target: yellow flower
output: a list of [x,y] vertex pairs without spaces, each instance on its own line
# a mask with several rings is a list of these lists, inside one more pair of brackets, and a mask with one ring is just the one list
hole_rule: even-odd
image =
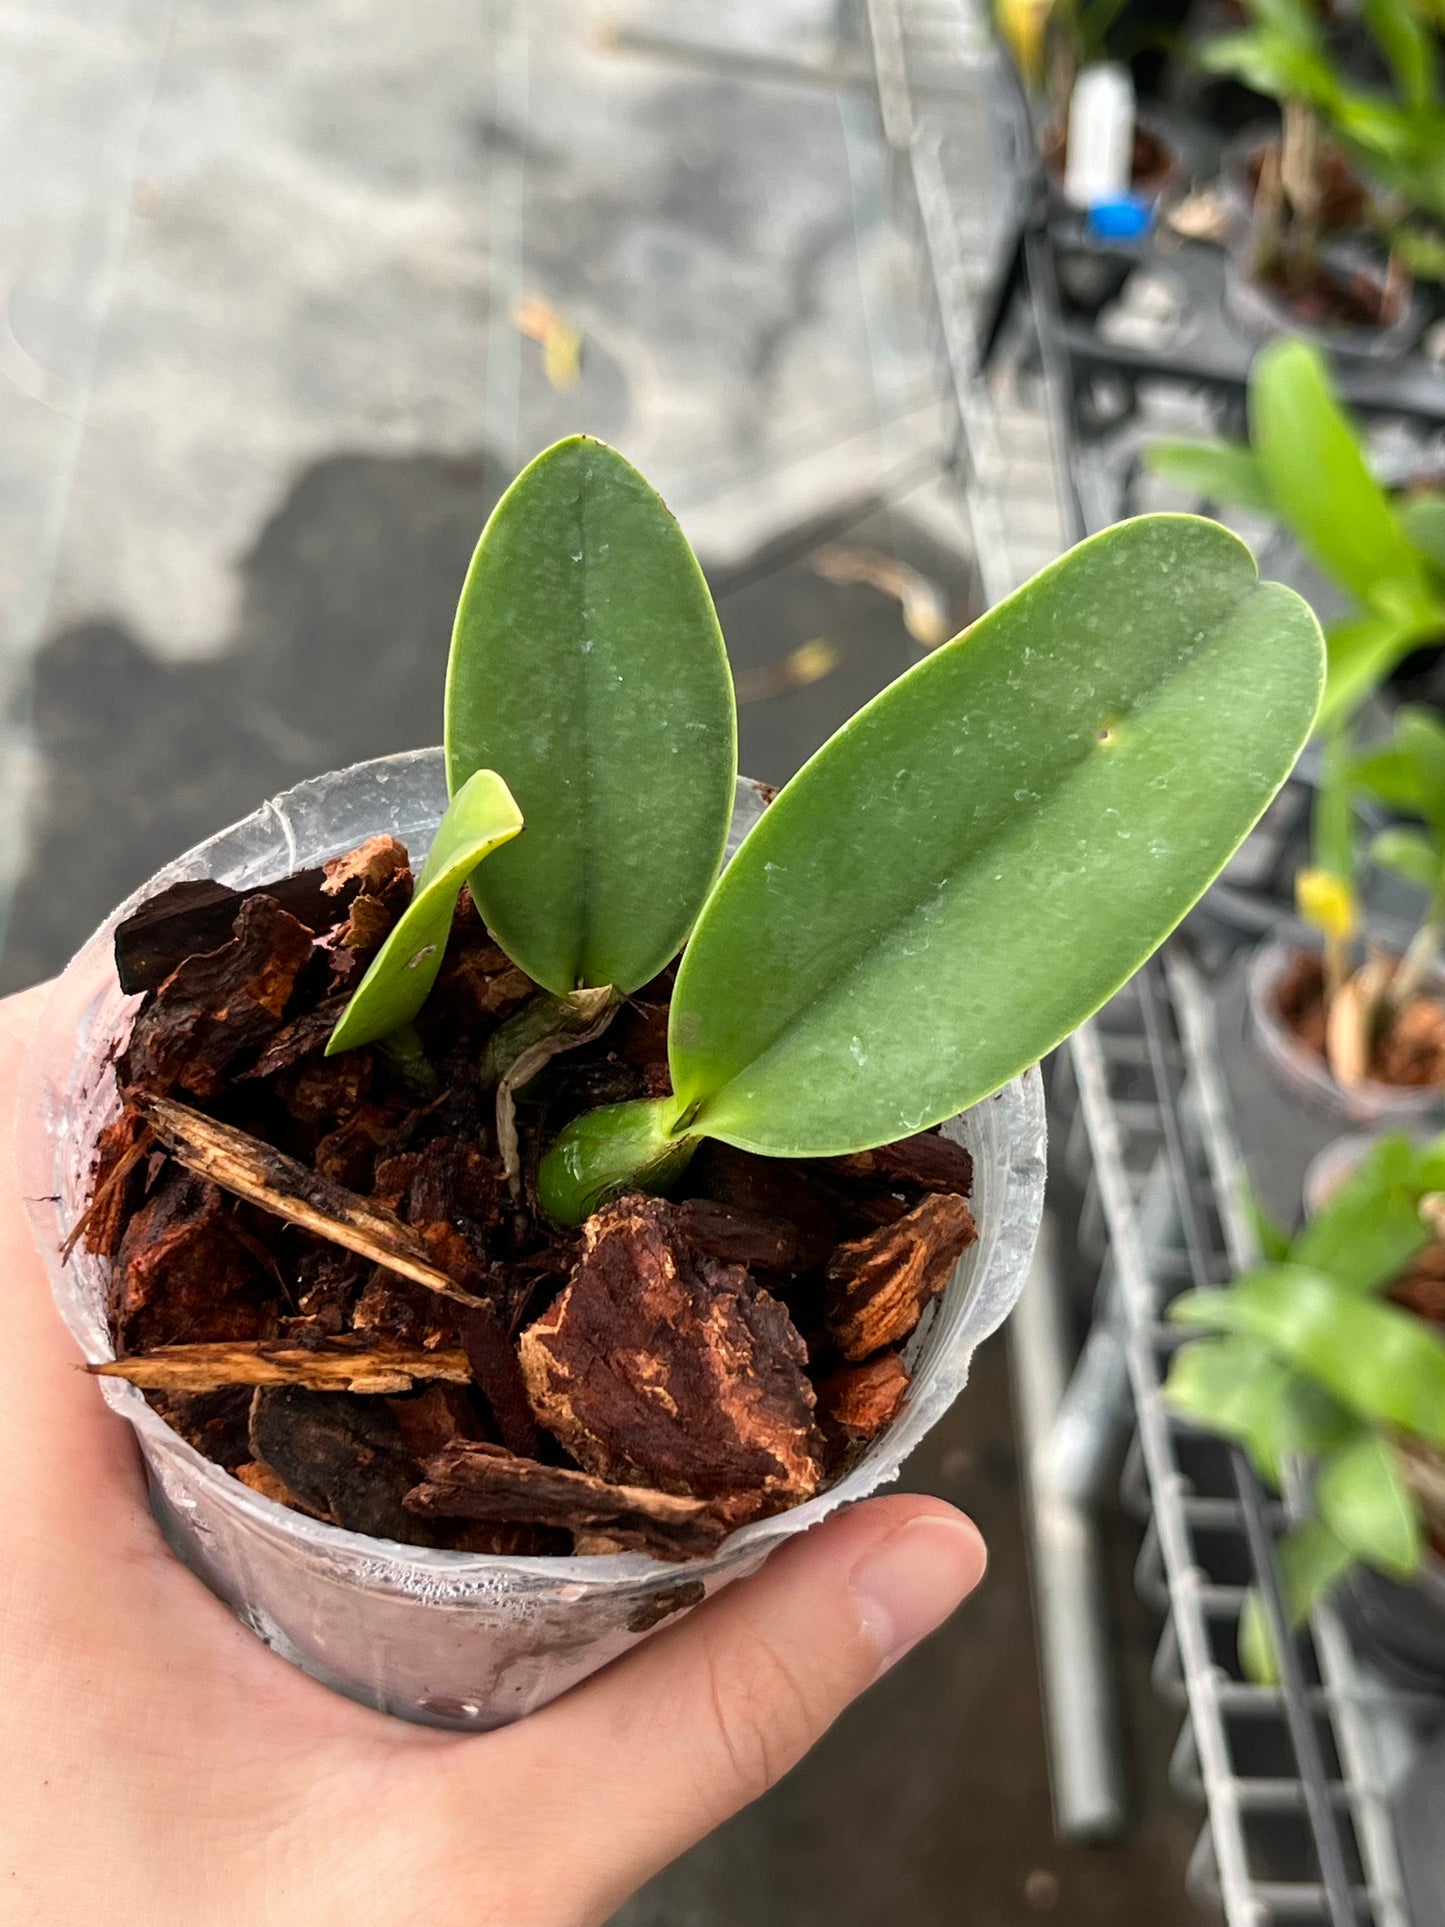
[[1046,38],[1048,18],[1053,8],[1053,0],[997,0],[996,19],[1026,84],[1036,89],[1043,85],[1046,66]]
[[1355,927],[1357,908],[1354,892],[1347,880],[1324,870],[1304,869],[1297,874],[1295,889],[1298,909],[1304,920],[1332,940],[1343,940],[1350,936]]

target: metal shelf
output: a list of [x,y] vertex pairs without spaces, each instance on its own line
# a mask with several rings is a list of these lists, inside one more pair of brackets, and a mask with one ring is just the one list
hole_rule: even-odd
[[[1176,1789],[1208,1807],[1188,1878],[1191,1891],[1238,1927],[1275,1923],[1431,1927],[1411,1919],[1391,1803],[1424,1738],[1445,1723],[1445,1701],[1396,1688],[1356,1655],[1339,1616],[1325,1608],[1289,1656],[1280,1690],[1259,1689],[1241,1677],[1234,1652],[1245,1589],[1259,1583],[1278,1629],[1283,1624],[1272,1549],[1291,1507],[1263,1492],[1241,1456],[1174,1417],[1159,1390],[1178,1335],[1164,1317],[1169,1298],[1188,1287],[1223,1283],[1252,1260],[1238,1153],[1219,1072],[1209,981],[1176,942],[1070,1042],[1052,1064],[1051,1117],[1079,1198],[1077,1223],[1057,1224],[1011,1328],[1056,1813],[1062,1833],[1108,1835],[1124,1823],[1122,1777],[1110,1726],[1110,1689],[1092,1520],[1120,1425],[1132,1432],[1123,1490],[1147,1526],[1137,1572],[1142,1596],[1165,1616],[1153,1672],[1159,1691],[1186,1713],[1172,1767]],[[980,325],[1033,167],[1012,81],[990,43],[980,0],[866,0],[880,113],[893,152],[899,215],[915,229],[942,391],[954,422],[953,468],[963,493],[984,597],[992,603],[1062,551],[1089,526],[1064,454],[1071,378],[1053,330],[1026,331],[978,372]],[[1093,1287],[1093,1319],[1078,1363],[1068,1347],[1069,1287]]]
[[1123,1353],[1134,1407],[1135,1441],[1126,1488],[1150,1518],[1138,1569],[1142,1596],[1168,1614],[1155,1663],[1156,1684],[1189,1714],[1174,1761],[1176,1786],[1206,1799],[1209,1817],[1190,1874],[1198,1897],[1217,1899],[1233,1927],[1272,1921],[1411,1927],[1390,1805],[1414,1738],[1440,1724],[1445,1706],[1432,1695],[1399,1690],[1356,1655],[1335,1612],[1322,1609],[1279,1691],[1252,1686],[1239,1675],[1234,1648],[1245,1586],[1274,1574],[1268,1551],[1288,1509],[1264,1496],[1240,1456],[1175,1417],[1160,1393],[1172,1336],[1162,1318],[1169,1298],[1188,1285],[1223,1283],[1252,1256],[1205,978],[1177,951],[1151,965],[1071,1042],[1056,1071],[1052,1097],[1068,1138],[1064,1159],[1099,1205],[1101,1302]]

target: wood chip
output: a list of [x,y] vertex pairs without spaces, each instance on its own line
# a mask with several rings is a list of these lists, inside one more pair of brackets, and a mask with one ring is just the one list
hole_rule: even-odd
[[320,887],[326,896],[347,902],[361,892],[374,897],[380,896],[401,873],[409,869],[409,855],[405,846],[391,835],[378,835],[367,839],[354,849],[327,862],[323,867],[324,880]]
[[614,1484],[594,1476],[523,1459],[481,1442],[456,1442],[427,1462],[425,1481],[406,1496],[406,1504],[414,1513],[550,1525],[600,1532],[618,1546],[673,1560],[710,1554],[729,1530],[726,1522],[708,1502],[643,1487]]
[[305,1505],[299,1499],[271,1468],[254,1460],[250,1460],[236,1467],[233,1474],[240,1482],[259,1494],[291,1509],[301,1511],[313,1517],[322,1516]]
[[952,1193],[932,1194],[902,1218],[858,1240],[839,1246],[827,1268],[829,1295],[825,1318],[827,1331],[847,1360],[859,1361],[886,1346],[899,1344],[914,1330],[924,1309],[946,1286],[959,1256],[978,1236],[967,1202]]
[[846,1178],[879,1179],[916,1185],[930,1192],[954,1192],[966,1196],[972,1191],[973,1161],[966,1147],[937,1131],[922,1133],[871,1150],[826,1161],[825,1168]]
[[92,1174],[92,1193],[90,1202],[59,1247],[63,1262],[68,1260],[77,1244],[83,1240],[88,1251],[111,1260],[117,1253],[129,1213],[130,1178],[156,1140],[150,1128],[134,1109],[128,1108],[102,1130],[98,1138]]
[[190,956],[176,968],[138,1014],[119,1067],[122,1085],[158,1094],[179,1088],[204,1098],[221,1090],[232,1063],[246,1052],[267,1043],[277,1031],[299,975],[313,953],[314,933],[264,894],[245,899],[235,920],[235,936],[215,950]]
[[393,1214],[325,1178],[266,1143],[177,1102],[161,1098],[143,1098],[137,1101],[142,1114],[179,1162],[232,1193],[285,1220],[352,1251],[460,1304],[475,1305],[479,1300],[434,1263],[422,1238]]
[[465,1352],[370,1346],[338,1339],[303,1348],[275,1339],[258,1340],[174,1345],[85,1367],[92,1375],[121,1378],[145,1390],[198,1393],[230,1385],[302,1385],[312,1389],[392,1394],[406,1393],[419,1381],[444,1380],[461,1384],[470,1383],[470,1367]]
[[128,995],[156,990],[188,958],[216,950],[231,938],[238,911],[249,898],[265,895],[316,934],[323,933],[344,914],[339,904],[329,903],[322,890],[324,872],[315,868],[243,892],[204,878],[173,884],[145,902],[116,928],[114,952],[120,987]]
[[406,1449],[394,1417],[383,1400],[293,1386],[256,1390],[249,1431],[255,1459],[274,1473],[307,1509],[345,1529],[406,1543],[435,1544],[435,1535],[402,1501],[417,1479],[418,1465]]
[[681,1201],[675,1208],[677,1222],[693,1249],[727,1263],[786,1272],[802,1269],[807,1261],[807,1246],[796,1226],[786,1219],[706,1199]]
[[165,1345],[257,1339],[274,1330],[270,1281],[236,1226],[228,1200],[217,1186],[176,1165],[167,1165],[150,1193],[127,1222],[114,1263],[111,1284],[111,1325],[121,1351],[138,1352]]
[[895,1418],[909,1383],[909,1375],[898,1352],[889,1349],[862,1363],[844,1366],[824,1380],[818,1389],[818,1409],[851,1439],[868,1440],[878,1436]]
[[816,1491],[822,1472],[822,1441],[813,1420],[813,1393],[805,1375],[806,1351],[783,1306],[753,1284],[746,1271],[699,1254],[688,1244],[675,1208],[663,1200],[632,1195],[594,1214],[583,1228],[582,1254],[567,1290],[520,1338],[521,1362],[534,1412],[585,1468],[602,1479],[717,1500],[736,1520],[799,1501]]

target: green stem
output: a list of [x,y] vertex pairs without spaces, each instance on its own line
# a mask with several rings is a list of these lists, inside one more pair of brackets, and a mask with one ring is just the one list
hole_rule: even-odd
[[681,1135],[687,1114],[677,1097],[614,1104],[581,1115],[564,1128],[541,1159],[537,1176],[538,1199],[544,1211],[559,1224],[578,1225],[603,1205],[630,1191],[665,1192],[680,1176],[702,1140],[695,1134]]

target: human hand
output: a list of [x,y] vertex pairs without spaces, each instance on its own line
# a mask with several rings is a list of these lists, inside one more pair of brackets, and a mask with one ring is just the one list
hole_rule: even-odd
[[941,1501],[895,1495],[858,1505],[786,1545],[763,1568],[541,1712],[498,1732],[467,1737],[406,1725],[339,1698],[267,1650],[170,1554],[153,1519],[131,1431],[105,1407],[54,1310],[23,1214],[9,1133],[21,1057],[44,1000],[44,988],[0,1003],[0,1514],[9,1540],[0,1592],[0,1756],[6,1761],[6,1798],[0,1820],[0,1923],[7,1927],[65,1927],[101,1917],[112,1927],[575,1927],[603,1920],[643,1880],[787,1772],[853,1698],[951,1611],[982,1577],[985,1550],[973,1525]]

